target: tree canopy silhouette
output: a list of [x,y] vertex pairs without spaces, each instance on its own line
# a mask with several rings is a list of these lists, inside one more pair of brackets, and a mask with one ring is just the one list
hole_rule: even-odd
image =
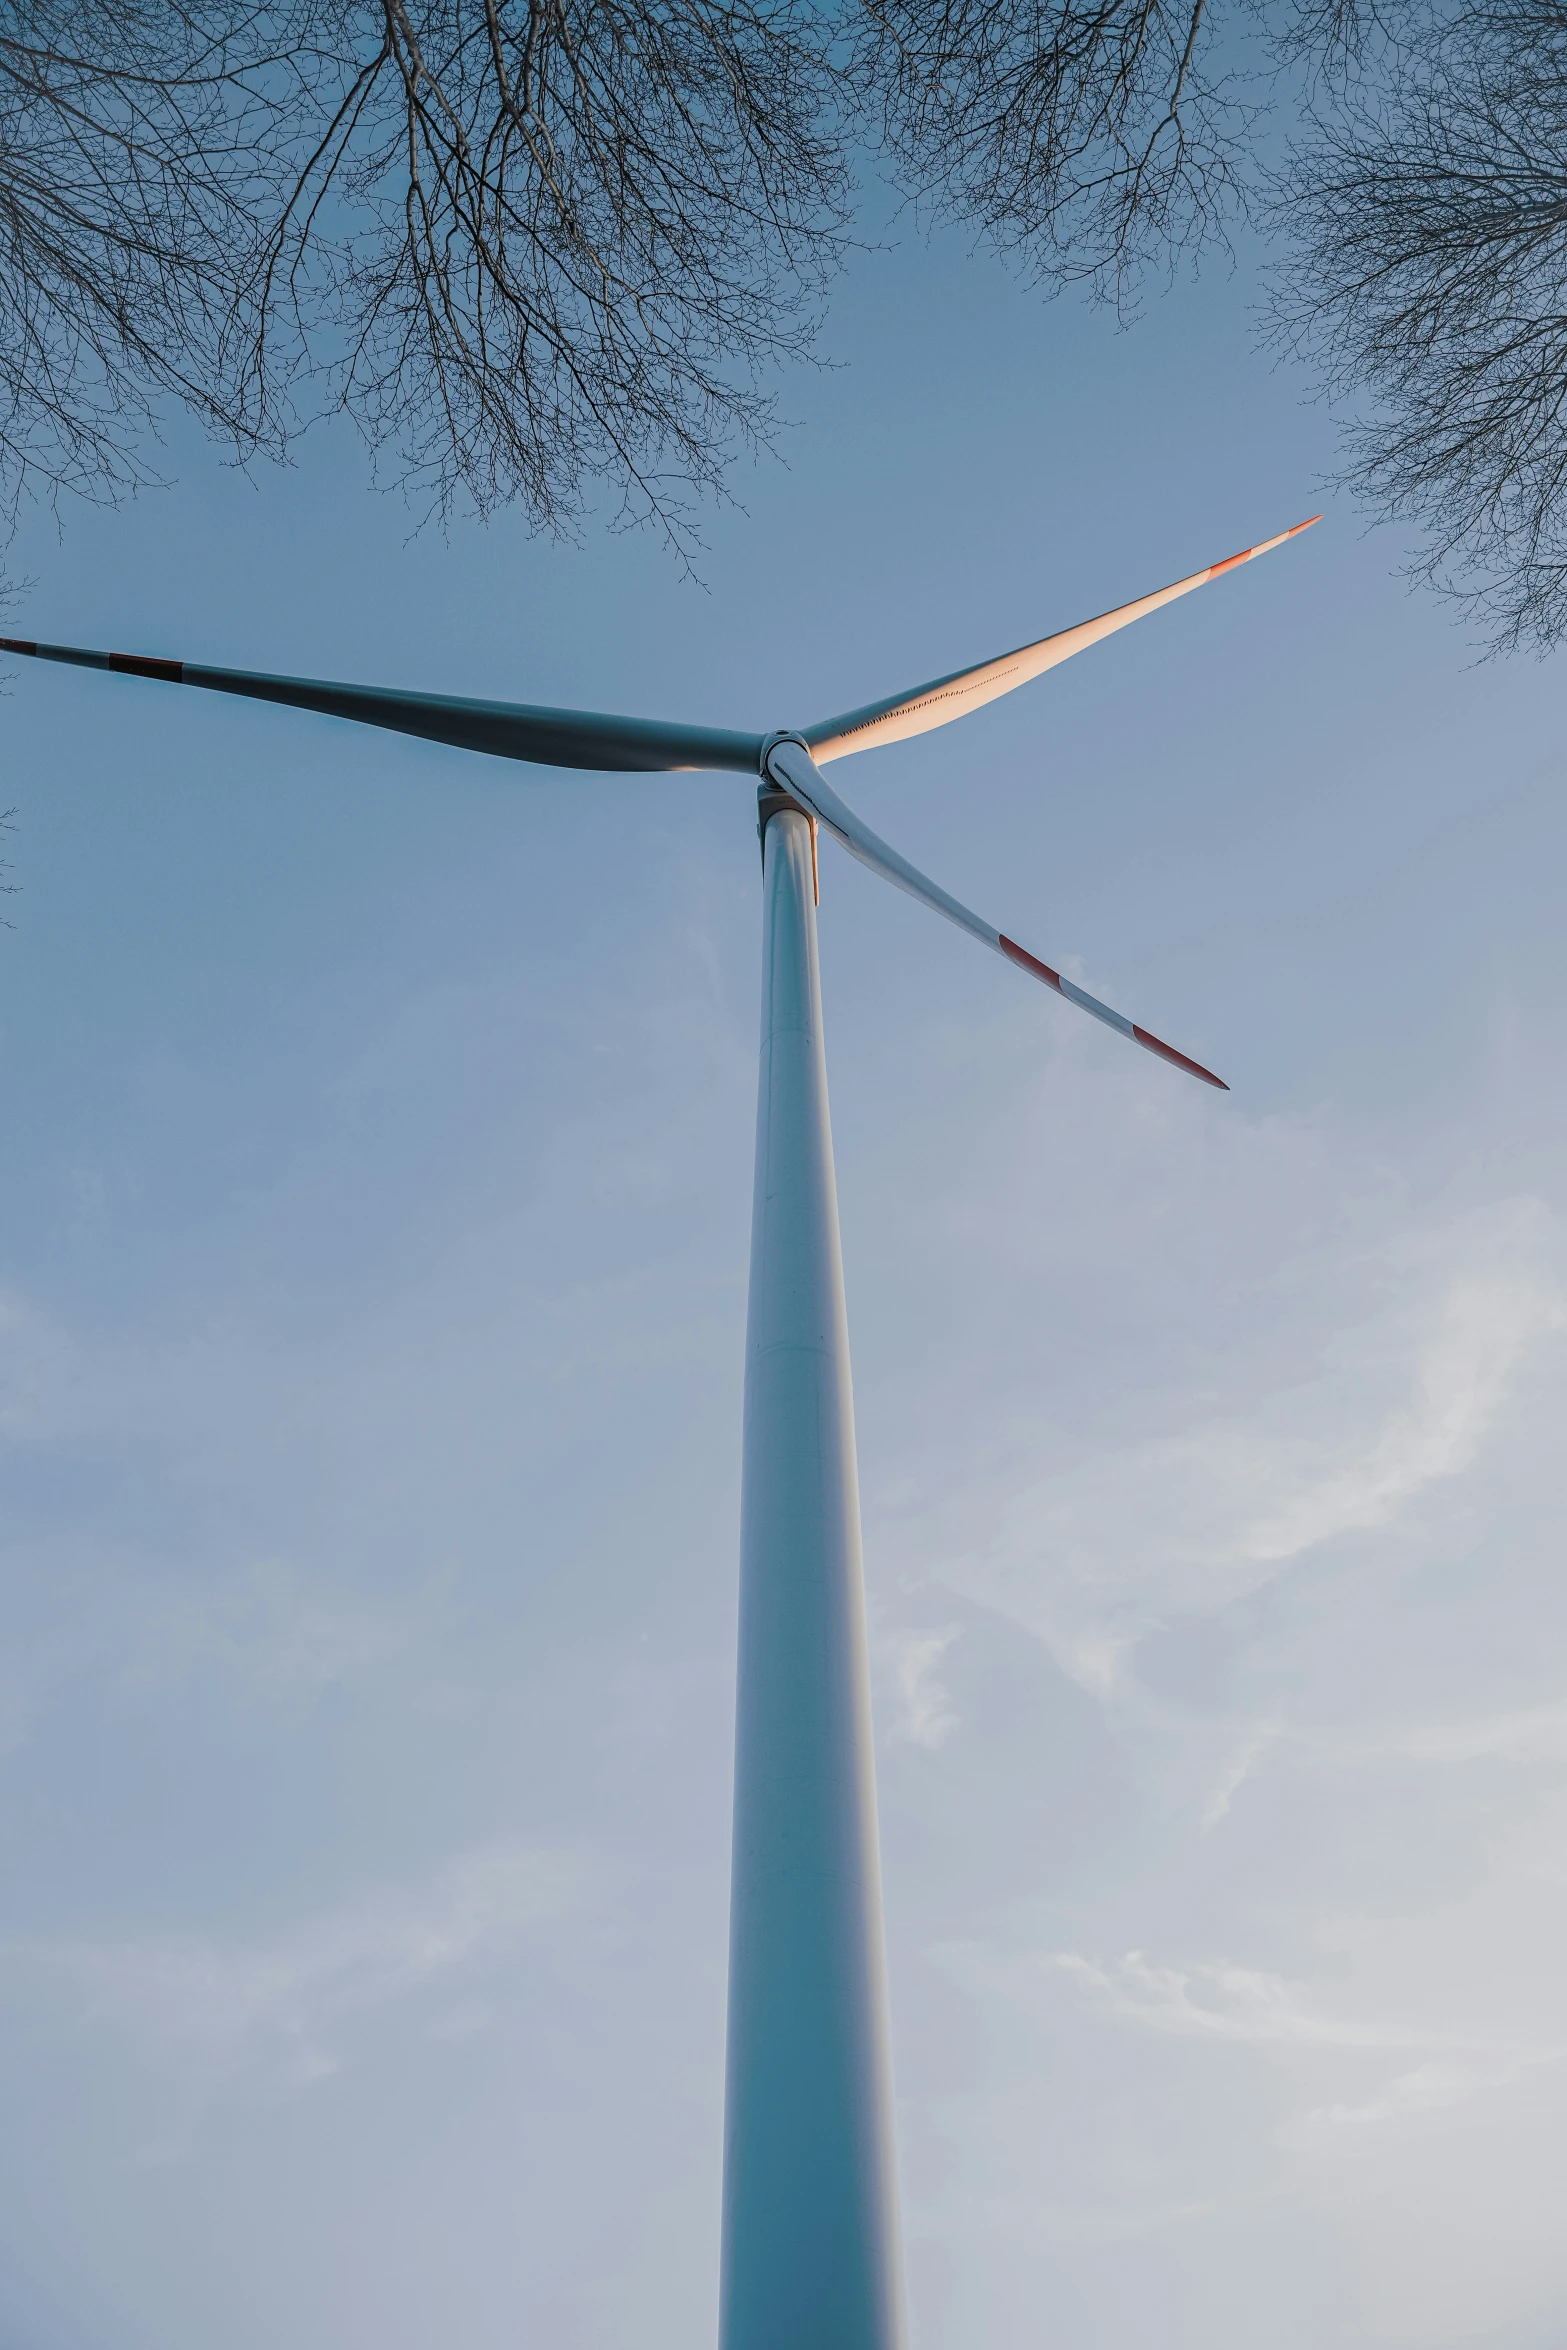
[[1224,244],[1243,219],[1274,240],[1274,329],[1317,357],[1325,382],[1349,404],[1348,476],[1373,504],[1426,526],[1430,573],[1472,597],[1499,641],[1551,644],[1567,632],[1563,393],[1567,348],[1567,0],[886,0],[29,0],[0,0],[0,494],[114,493],[146,475],[157,413],[182,401],[241,452],[279,448],[324,408],[347,410],[384,466],[434,506],[518,504],[537,527],[568,531],[604,486],[687,549],[695,496],[721,488],[736,450],[769,437],[778,366],[814,348],[827,287],[855,238],[857,186],[878,172],[925,212],[965,221],[1039,287],[1080,284],[1127,312],[1147,279]]

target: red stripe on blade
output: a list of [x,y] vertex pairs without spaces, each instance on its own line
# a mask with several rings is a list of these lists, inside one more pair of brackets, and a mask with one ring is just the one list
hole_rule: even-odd
[[35,641],[0,639],[0,652],[36,657],[37,649]]
[[1060,992],[1061,981],[1058,973],[1004,935],[998,933],[1000,947],[1009,958],[1033,975]]
[[1204,1067],[1134,1023],[1133,1032],[1135,1039],[1147,1049],[1219,1090],[1230,1090],[1226,1082]]
[[1208,575],[1210,579],[1250,559],[1255,550],[1248,548],[1218,562],[1211,566]]
[[110,671],[183,685],[183,663],[174,661],[112,653],[107,657]]

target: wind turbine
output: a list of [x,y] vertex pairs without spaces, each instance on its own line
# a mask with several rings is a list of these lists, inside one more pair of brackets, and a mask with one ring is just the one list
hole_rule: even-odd
[[858,1488],[847,1328],[828,1103],[816,921],[818,829],[824,828],[859,860],[1097,1019],[1201,1081],[1227,1091],[1214,1073],[1101,1002],[960,903],[872,832],[825,779],[824,764],[949,723],[1311,526],[1307,521],[1120,608],[979,665],[805,729],[756,734],[285,677],[0,638],[0,651],[275,702],[529,762],[606,771],[729,770],[757,776],[764,901],[761,1047],[745,1386],[740,1608],[719,2350],[902,2350],[904,2328]]

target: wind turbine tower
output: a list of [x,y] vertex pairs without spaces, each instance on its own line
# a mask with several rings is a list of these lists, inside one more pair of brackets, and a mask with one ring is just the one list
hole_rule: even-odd
[[719,2350],[903,2350],[905,2337],[860,1520],[847,1321],[829,1113],[816,914],[820,832],[1081,1010],[1203,1083],[1226,1091],[1214,1073],[1093,997],[933,883],[859,820],[821,772],[832,761],[945,725],[1311,526],[1308,521],[1111,612],[966,670],[803,730],[760,734],[277,676],[18,640],[0,640],[2,652],[283,704],[517,760],[598,771],[727,770],[757,778],[763,873],[762,1018],[744,1412],[739,1640]]

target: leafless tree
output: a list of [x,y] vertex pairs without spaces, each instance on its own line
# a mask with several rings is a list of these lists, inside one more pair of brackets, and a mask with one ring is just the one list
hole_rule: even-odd
[[716,488],[733,443],[766,435],[771,369],[810,347],[818,299],[846,241],[851,187],[832,21],[806,0],[323,0],[296,13],[289,175],[251,284],[251,382],[261,407],[279,336],[292,339],[377,447],[393,447],[403,474],[445,507],[460,490],[482,509],[517,499],[537,523],[558,528],[576,515],[586,483],[608,476],[634,516],[654,516],[681,538],[681,487]]
[[1562,0],[1499,0],[1437,24],[1357,101],[1316,126],[1291,159],[1282,193],[1294,246],[1277,311],[1283,331],[1319,352],[1335,390],[1364,401],[1349,429],[1352,480],[1378,506],[1424,525],[1428,549],[1417,568],[1461,594],[1500,646],[1531,642],[1542,651],[1567,635],[1567,9]]
[[0,7],[0,498],[12,507],[27,488],[100,495],[131,484],[144,473],[138,433],[169,394],[192,405],[222,430],[255,444],[258,418],[242,416],[229,393],[221,346],[233,323],[233,256],[251,236],[254,171],[245,93],[233,70],[241,54],[258,61],[250,28],[227,7],[193,9],[162,0],[7,0]]
[[974,222],[1034,280],[1053,286],[1082,281],[1124,310],[1150,260],[1164,263],[1223,238],[1227,217],[1242,197],[1246,133],[1253,110],[1214,44],[1210,0],[1044,0],[867,0],[857,48],[860,81],[874,105],[880,145],[905,182],[940,213]]
[[[279,446],[323,407],[347,410],[385,464],[437,508],[517,502],[537,526],[567,530],[605,489],[689,548],[692,494],[720,487],[735,447],[767,439],[777,365],[810,349],[825,288],[854,234],[855,173],[880,170],[917,203],[966,221],[1045,287],[1081,282],[1125,308],[1146,269],[1201,255],[1247,207],[1283,246],[1279,319],[1351,400],[1351,472],[1368,497],[1427,525],[1434,573],[1462,573],[1504,639],[1549,643],[1567,632],[1562,420],[1567,200],[1566,0],[0,0],[0,494],[65,485],[102,495],[137,479],[159,405],[183,400],[239,450]],[[1270,190],[1258,122],[1272,103],[1275,152],[1294,109],[1300,135]]]
[[809,0],[237,0],[180,8],[159,0],[0,0],[0,474],[12,500],[30,485],[110,494],[141,476],[146,428],[162,400],[181,399],[242,449],[276,444],[323,406],[340,405],[438,506],[465,492],[480,509],[518,499],[536,525],[569,526],[589,489],[610,480],[630,515],[655,517],[685,545],[683,491],[718,487],[734,443],[766,436],[772,370],[809,348],[821,294],[849,236],[848,112],[837,22]]
[[0,0],[0,462],[12,491],[31,479],[101,491],[137,478],[136,428],[173,395],[243,447],[274,443],[321,406],[340,405],[433,503],[519,501],[535,523],[560,529],[609,481],[630,515],[656,517],[684,544],[686,492],[718,487],[735,446],[767,436],[776,365],[809,349],[826,283],[850,242],[854,163],[879,156],[906,187],[975,222],[1038,278],[1085,277],[1121,298],[1147,258],[1216,235],[1235,192],[1245,120],[1211,63],[1208,1],[986,0],[209,0],[177,8],[154,0]]

